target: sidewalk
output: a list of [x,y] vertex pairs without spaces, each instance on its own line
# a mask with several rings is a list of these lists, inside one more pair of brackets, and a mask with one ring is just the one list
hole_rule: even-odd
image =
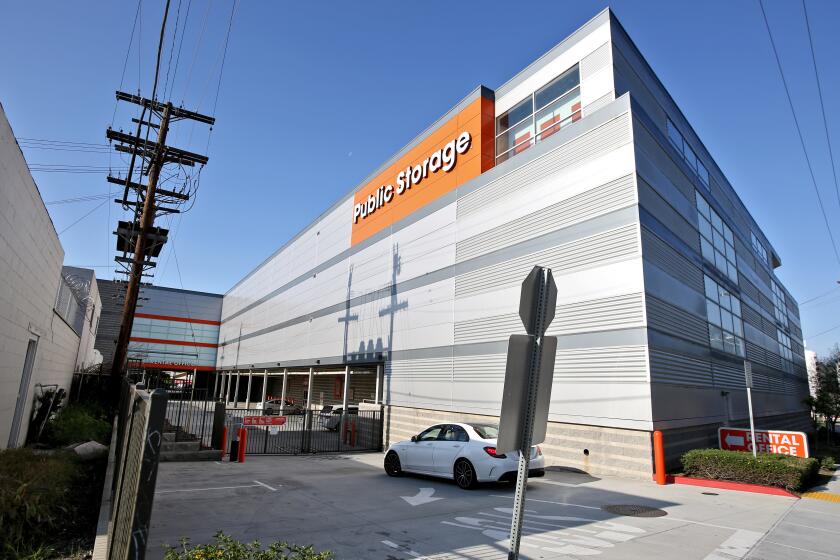
[[823,485],[815,487],[802,494],[802,498],[819,500],[831,502],[840,503],[840,471],[835,471],[835,473],[827,483]]

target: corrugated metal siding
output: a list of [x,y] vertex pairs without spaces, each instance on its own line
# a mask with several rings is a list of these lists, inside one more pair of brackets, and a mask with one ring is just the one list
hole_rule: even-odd
[[736,388],[744,388],[744,372],[743,367],[739,367],[728,364],[723,364],[714,362],[712,366],[714,381],[714,385],[719,387]]
[[499,382],[504,380],[506,361],[506,354],[487,354],[483,355],[459,356],[454,357],[455,371],[455,381],[472,381],[478,383],[483,383],[495,381]]
[[633,204],[635,200],[635,188],[632,174],[610,182],[535,212],[506,223],[458,242],[456,246],[456,261],[461,262],[467,259],[547,233]]
[[639,184],[639,204],[659,220],[662,224],[666,224],[669,230],[677,236],[687,245],[696,251],[700,252],[700,237],[696,226],[685,219],[681,213],[676,210],[655,190],[641,178]]
[[582,108],[582,113],[584,117],[589,115],[613,101],[615,98],[614,92],[610,92],[591,102]]
[[[642,292],[579,302],[557,306],[555,318],[547,331],[548,335],[557,335],[642,326],[644,318]],[[454,335],[456,344],[500,340],[505,340],[512,334],[525,334],[518,312],[505,314],[459,322],[455,324]]]
[[601,330],[624,328],[643,325],[644,320],[643,293],[634,293],[561,305],[557,306],[555,318],[547,331],[548,334],[555,335]]
[[741,289],[743,293],[752,299],[757,303],[760,301],[760,293],[758,289],[751,281],[747,279],[742,276],[739,284]]
[[754,363],[765,365],[768,365],[766,350],[751,342],[746,341],[745,345],[746,355],[746,359]]
[[635,224],[609,231],[537,252],[473,271],[456,277],[455,286],[456,297],[463,297],[496,289],[507,285],[520,283],[536,262],[553,270],[556,275],[565,271],[624,259],[639,254],[637,231]]
[[763,321],[761,315],[751,308],[753,307],[743,303],[741,307],[742,311],[742,319],[757,328],[761,329]]
[[681,337],[701,345],[709,344],[707,322],[690,313],[648,294],[647,301],[647,316],[648,326],[659,330],[663,332]]
[[498,315],[465,321],[456,322],[454,328],[454,338],[455,344],[461,344],[486,341],[505,340],[512,334],[526,334],[518,313],[511,313]]
[[484,205],[505,196],[509,196],[518,191],[527,187],[534,181],[557,172],[561,169],[599,157],[631,141],[629,116],[625,114],[565,144],[524,166],[518,168],[475,191],[459,199],[457,205],[458,218],[467,216],[477,211]]
[[621,346],[619,347],[591,348],[567,350],[558,350],[555,365],[555,381],[566,382],[647,382],[646,352],[644,346]]
[[419,381],[446,382],[448,383],[451,379],[452,371],[452,357],[445,357],[443,358],[420,359],[404,360],[396,360],[392,362],[386,362],[386,372],[402,378],[406,378]]
[[580,77],[581,81],[591,76],[609,64],[611,59],[611,43],[608,41],[585,57],[580,62]]
[[651,382],[682,384],[707,386],[713,384],[713,380],[711,368],[708,362],[700,360],[684,355],[679,355],[651,349],[650,352]]
[[643,255],[645,259],[659,267],[671,276],[701,293],[704,293],[703,274],[701,270],[667,243],[644,227],[642,233]]

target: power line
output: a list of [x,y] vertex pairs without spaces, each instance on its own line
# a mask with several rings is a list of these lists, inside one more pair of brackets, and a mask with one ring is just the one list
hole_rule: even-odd
[[840,207],[840,186],[838,182],[837,174],[829,132],[823,98],[822,90],[812,37],[806,4],[805,0],[802,0],[804,14],[809,43],[812,59],[817,86],[821,112],[827,142],[833,177],[835,190],[837,197],[838,204]]
[[[135,11],[135,16],[130,36],[122,71],[119,90],[123,90],[123,86],[128,62],[135,33],[137,26],[142,4],[142,0],[138,0],[137,7]],[[118,101],[115,100],[114,110],[113,112],[111,124],[113,126],[117,111]],[[139,52],[139,45],[138,50]]]
[[836,325],[836,326],[830,328],[813,335],[810,335],[806,337],[805,338],[809,340],[813,339],[833,331],[839,329],[840,329],[840,325]]
[[817,296],[812,297],[800,302],[799,307],[806,305],[836,292],[838,286],[835,287],[828,291]]
[[169,51],[169,57],[167,65],[166,79],[165,79],[163,91],[163,98],[167,98],[167,90],[169,83],[170,74],[172,66],[172,59],[174,54],[176,41],[177,41],[178,31],[180,20],[180,13],[182,2],[182,0],[178,0],[178,5],[176,11],[176,18],[171,45]]
[[215,115],[218,101],[225,63],[231,32],[233,20],[238,2],[238,0],[234,0],[232,7],[227,31],[224,46],[218,82],[217,85],[217,90],[215,96],[214,104],[211,113]]
[[105,199],[110,198],[111,194],[109,193],[102,193],[104,194],[91,195],[72,198],[63,199],[50,201],[45,202],[45,205],[56,205],[80,202],[84,202]]
[[59,232],[57,236],[60,236],[74,226],[79,223],[86,218],[103,205],[109,201],[106,199],[88,212],[72,223]]
[[840,252],[835,241],[818,187],[813,169],[806,147],[799,123],[796,114],[787,82],[785,78],[779,56],[763,4],[763,0],[758,0],[776,62],[779,71],[791,112],[809,171],[812,183],[825,224],[838,265],[840,265]]

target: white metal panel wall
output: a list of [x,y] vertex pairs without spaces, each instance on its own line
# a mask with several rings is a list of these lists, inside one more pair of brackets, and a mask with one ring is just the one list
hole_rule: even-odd
[[[596,27],[537,69],[526,68],[522,74],[529,74],[523,79],[519,76],[512,79],[518,83],[510,89],[503,85],[497,92],[496,105],[496,115],[500,115],[511,108],[517,103],[562,73],[611,41],[610,24],[606,19],[602,24]],[[589,76],[599,83],[588,89],[583,83],[583,75],[581,85],[582,105],[586,105],[608,92],[604,88],[612,90],[611,71],[608,83],[596,72]],[[551,52],[545,56],[552,56]],[[582,97],[587,94],[586,100]]]

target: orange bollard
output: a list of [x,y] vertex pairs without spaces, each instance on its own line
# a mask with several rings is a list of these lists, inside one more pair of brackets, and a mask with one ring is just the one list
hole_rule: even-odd
[[228,430],[227,426],[226,425],[223,429],[222,445],[221,452],[221,456],[220,460],[223,460],[226,454],[227,450]]
[[654,456],[655,478],[657,484],[662,485],[666,485],[667,477],[665,466],[665,459],[663,435],[662,432],[657,430],[653,434]]
[[247,443],[247,428],[241,428],[239,432],[239,440],[238,459],[241,464],[245,462],[246,449]]

